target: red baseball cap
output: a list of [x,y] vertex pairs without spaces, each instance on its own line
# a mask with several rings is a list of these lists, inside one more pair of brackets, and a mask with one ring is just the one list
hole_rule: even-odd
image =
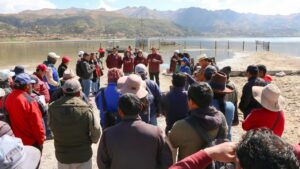
[[62,59],[63,64],[64,63],[67,63],[71,61],[71,58],[68,56],[64,56]]
[[105,53],[105,49],[101,48],[99,48],[98,52],[101,53]]
[[46,71],[47,70],[47,66],[44,64],[40,64],[37,66],[37,70]]

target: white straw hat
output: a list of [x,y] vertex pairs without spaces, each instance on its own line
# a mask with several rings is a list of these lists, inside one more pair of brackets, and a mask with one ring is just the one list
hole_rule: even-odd
[[279,88],[275,85],[274,84],[270,84],[264,87],[256,86],[255,85],[252,89],[252,93],[254,98],[265,108],[271,111],[275,112],[282,111],[284,108],[284,98],[279,94],[281,93]]

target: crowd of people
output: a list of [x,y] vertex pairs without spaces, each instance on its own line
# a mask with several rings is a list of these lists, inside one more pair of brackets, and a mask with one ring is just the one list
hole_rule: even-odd
[[[196,64],[189,54],[176,50],[171,58],[169,71],[172,75],[170,90],[163,93],[160,88],[160,66],[163,62],[163,58],[155,47],[151,49],[151,53],[146,58],[143,51],[138,49],[132,51],[130,46],[124,53],[124,57],[120,55],[117,48],[113,48],[111,53],[107,53],[102,47],[96,52],[90,53],[79,51],[78,60],[74,61],[68,56],[62,57],[51,51],[46,57],[46,61],[36,66],[36,70],[29,74],[22,65],[18,65],[12,70],[0,70],[0,168],[10,169],[17,168],[31,169],[39,167],[45,140],[54,139],[55,154],[58,169],[91,169],[93,151],[91,145],[99,142],[97,154],[97,164],[99,169],[146,169],[167,168],[176,169],[233,168],[237,167],[245,169],[300,169],[300,145],[290,145],[281,138],[285,127],[284,106],[284,99],[281,95],[280,90],[272,81],[272,77],[268,75],[266,65],[249,65],[245,71],[248,81],[244,86],[240,100],[236,86],[230,78],[231,70],[229,66],[220,69],[212,58],[202,55]],[[242,128],[247,132],[238,143],[231,142],[233,136],[231,127],[239,124],[239,109],[243,115]],[[163,133],[156,119],[164,115],[166,126]],[[107,86],[100,86],[100,80],[101,76],[107,76]],[[69,67],[71,61],[76,63],[75,71]],[[61,57],[61,62],[57,69],[55,65]],[[107,75],[103,72],[107,66]]]

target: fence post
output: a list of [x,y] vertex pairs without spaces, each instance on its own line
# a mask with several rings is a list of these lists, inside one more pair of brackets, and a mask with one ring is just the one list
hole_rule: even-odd
[[245,49],[245,41],[243,41],[243,52]]
[[229,51],[230,48],[230,43],[228,39],[228,46],[227,47]]
[[258,45],[258,41],[256,41],[256,51],[257,53]]

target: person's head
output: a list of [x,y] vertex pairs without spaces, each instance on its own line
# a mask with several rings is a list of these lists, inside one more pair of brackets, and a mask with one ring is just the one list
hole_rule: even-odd
[[47,66],[44,64],[39,64],[36,68],[36,74],[41,77],[44,77],[46,74],[47,70]]
[[254,77],[258,77],[258,67],[254,65],[249,65],[247,68],[246,72],[247,74],[248,79],[249,78]]
[[261,65],[257,65],[258,69],[258,75],[260,78],[264,78],[267,72],[267,69],[265,65],[259,64]]
[[172,76],[172,83],[174,87],[184,87],[186,83],[186,75],[182,73],[174,73]]
[[142,50],[138,50],[137,55],[138,53],[138,57],[143,57],[143,51]]
[[220,95],[225,95],[233,92],[234,91],[226,87],[227,79],[227,77],[225,73],[221,72],[215,72],[217,73],[213,74],[209,84],[210,84],[211,87],[214,93]]
[[91,60],[91,56],[89,54],[85,52],[83,55],[83,59],[87,61],[90,61]]
[[137,48],[135,48],[135,53],[139,52],[139,49]]
[[23,73],[25,73],[25,69],[24,66],[18,65],[16,66],[15,67],[12,71],[16,74],[14,75],[17,75]]
[[138,64],[137,66],[136,64],[135,70],[135,74],[136,74],[140,75],[143,80],[147,79],[147,75],[148,75],[146,66],[143,64]]
[[47,57],[47,61],[52,64],[56,64],[57,60],[61,57],[60,56],[53,52],[49,52],[51,53],[48,53]]
[[81,89],[81,85],[80,82],[76,79],[72,78],[72,79],[67,80],[62,87],[63,93],[67,96],[73,96],[80,97],[80,93],[82,88]]
[[5,88],[9,86],[9,84],[13,82],[13,81],[12,77],[16,74],[15,73],[10,71],[11,70],[1,70],[0,73],[0,87],[1,87]]
[[184,66],[189,64],[189,62],[188,58],[184,57],[181,59],[181,66]]
[[152,48],[151,49],[152,54],[157,54],[157,49],[154,47]]
[[203,68],[205,68],[210,64],[209,59],[206,55],[207,54],[203,54],[202,56],[201,54],[199,61],[199,65]]
[[275,169],[299,169],[299,163],[296,158],[292,146],[284,141],[279,137],[273,133],[270,129],[260,128],[262,129],[254,129],[249,131],[245,134],[240,142],[237,147],[236,152],[241,168],[246,169],[266,169],[270,168]]
[[213,99],[213,92],[211,88],[208,83],[204,82],[199,82],[201,83],[198,83],[191,85],[188,91],[188,103],[190,110],[196,109],[199,108],[207,108],[210,106]]
[[179,50],[175,50],[174,52],[174,56],[179,56],[177,55],[181,52]]
[[146,97],[148,95],[148,91],[146,89],[146,85],[145,83],[140,76],[135,74],[130,74],[132,75],[129,75],[125,82],[120,90],[121,95],[122,94],[129,93],[135,94],[139,99]]
[[32,146],[27,146],[23,145],[22,140],[19,138],[7,135],[5,135],[0,137],[0,168],[3,169],[13,169],[17,168],[28,169],[33,169],[37,167],[41,157],[41,155],[40,151],[36,148]]
[[125,50],[124,57],[130,57],[131,56],[131,52],[127,50],[126,52]]
[[142,104],[140,100],[136,95],[129,93],[125,93],[119,98],[118,105],[118,112],[121,118],[123,118],[125,116],[129,116],[134,117],[138,116],[138,115],[142,110]]
[[118,50],[115,46],[112,50],[113,55],[114,54],[117,54],[118,52]]
[[83,51],[79,51],[78,53],[78,57],[82,58],[84,53],[86,52]]
[[223,68],[222,67],[221,72],[222,72],[226,74],[227,78],[227,80],[229,80],[231,72],[231,67],[229,66],[227,66]]
[[13,88],[15,89],[22,90],[28,93],[31,93],[32,85],[33,84],[37,83],[36,82],[30,75],[25,73],[20,73],[22,74],[17,75],[14,81],[14,84]]
[[80,78],[76,76],[75,72],[71,69],[66,69],[63,74],[62,81],[66,81],[70,79],[74,79],[73,78],[77,79]]
[[66,65],[68,65],[71,60],[72,59],[68,56],[64,56],[63,58],[62,56],[62,63]]
[[110,69],[108,71],[108,83],[117,83],[118,79],[123,76],[123,73],[120,69],[114,68]]
[[217,71],[216,67],[211,65],[209,65],[205,68],[204,73],[205,81],[207,81],[207,82],[211,80],[212,77]]

